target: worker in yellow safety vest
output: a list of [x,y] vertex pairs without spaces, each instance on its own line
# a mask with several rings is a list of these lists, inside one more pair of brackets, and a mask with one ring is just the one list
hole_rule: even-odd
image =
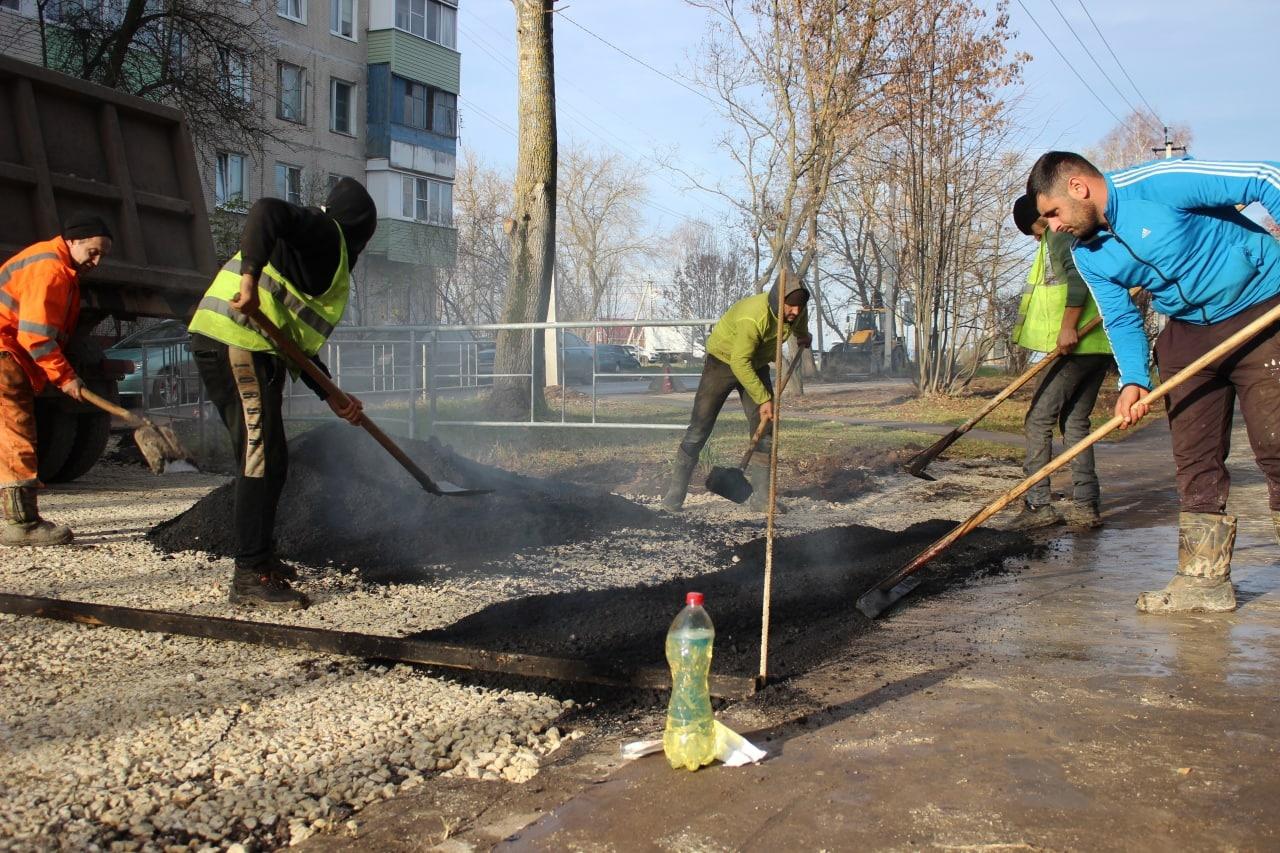
[[[1029,476],[1051,460],[1054,427],[1058,426],[1068,447],[1089,434],[1091,413],[1104,379],[1114,365],[1110,344],[1101,325],[1081,337],[1079,328],[1098,316],[1098,309],[1071,258],[1072,236],[1049,231],[1030,197],[1022,196],[1015,203],[1013,212],[1016,228],[1039,242],[1012,337],[1014,343],[1037,353],[1059,353],[1054,363],[1046,369],[1032,399],[1024,423],[1026,442],[1024,472]],[[1006,527],[1017,530],[1040,528],[1064,523],[1080,528],[1100,527],[1100,488],[1091,447],[1071,461],[1073,487],[1072,500],[1061,513],[1052,504],[1049,478],[1039,481],[1026,493],[1022,510]]]
[[[343,178],[335,185],[323,207],[302,207],[276,198],[262,198],[251,207],[243,229],[239,252],[221,269],[201,301],[190,325],[193,355],[204,386],[231,435],[238,466],[234,497],[235,563],[229,598],[235,604],[300,610],[309,603],[306,596],[291,586],[297,570],[275,555],[273,535],[276,512],[287,474],[288,456],[281,408],[287,366],[275,347],[244,314],[255,307],[324,369],[316,355],[343,316],[350,292],[350,271],[378,225],[376,206],[364,187],[352,178]],[[355,425],[362,418],[362,406],[354,396],[343,406],[302,373],[300,378],[341,417]]]

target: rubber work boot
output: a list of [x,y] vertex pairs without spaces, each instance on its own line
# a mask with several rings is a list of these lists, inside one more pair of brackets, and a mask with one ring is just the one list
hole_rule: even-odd
[[33,487],[9,487],[4,489],[0,500],[3,504],[4,525],[0,530],[0,544],[11,546],[52,546],[68,544],[73,540],[73,533],[67,526],[52,523],[41,518],[38,509],[37,490]]
[[1096,529],[1103,525],[1098,506],[1092,503],[1082,503],[1072,502],[1062,514],[1062,518],[1068,526],[1078,529]]
[[1236,601],[1230,577],[1230,563],[1236,532],[1236,518],[1228,515],[1182,512],[1179,517],[1179,562],[1176,575],[1164,590],[1139,594],[1136,604],[1137,611],[1148,613],[1162,613],[1196,611],[1213,612],[1228,612],[1236,609]]
[[[753,490],[751,495],[747,502],[747,507],[755,512],[767,513],[769,506],[769,487],[770,483],[768,454],[758,452],[752,455],[752,459],[745,472],[748,481],[751,485]],[[777,500],[775,510],[775,514],[784,514],[788,511],[782,501]],[[758,461],[762,456],[764,461]]]
[[682,448],[678,448],[675,456],[671,464],[668,487],[661,503],[664,508],[672,512],[680,511],[686,496],[692,473],[697,463],[697,458],[689,456]]
[[229,597],[229,603],[237,605],[261,607],[274,609],[295,610],[304,609],[310,604],[306,595],[292,588],[287,580],[272,573],[268,562],[252,568],[235,567]]
[[1045,528],[1059,524],[1063,522],[1063,517],[1050,503],[1037,507],[1033,507],[1024,503],[1022,510],[1002,528],[1006,531],[1022,531]]

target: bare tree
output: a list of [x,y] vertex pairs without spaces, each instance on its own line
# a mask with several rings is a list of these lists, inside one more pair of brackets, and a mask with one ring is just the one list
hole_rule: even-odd
[[[1164,135],[1160,120],[1148,110],[1140,109],[1128,115],[1124,122],[1112,128],[1095,147],[1085,150],[1085,155],[1104,172],[1126,168],[1164,156]],[[1181,123],[1169,127],[1169,134],[1175,145],[1190,147],[1193,137],[1191,126]]]
[[[513,211],[506,228],[511,241],[511,272],[502,321],[512,323],[546,321],[555,260],[557,151],[553,34],[554,0],[513,0],[516,12],[519,101],[518,152]],[[531,399],[534,409],[544,408],[543,335],[535,334],[530,347],[529,332],[509,330],[497,334],[492,402],[494,410],[515,417],[529,414]],[[520,376],[499,375],[529,373],[533,382]]]
[[444,279],[441,288],[442,320],[453,323],[497,323],[501,317],[511,269],[511,244],[503,229],[503,223],[510,220],[513,190],[510,177],[484,165],[469,151],[464,149],[456,172],[454,186],[454,222],[457,233],[457,263]]
[[699,81],[717,94],[721,112],[731,128],[723,143],[741,173],[745,194],[718,185],[712,186],[685,172],[686,177],[698,186],[720,194],[746,216],[759,240],[766,243],[770,256],[757,266],[755,287],[760,290],[774,277],[777,265],[800,253],[793,271],[803,278],[816,250],[815,216],[825,201],[833,173],[856,147],[849,129],[869,110],[882,92],[890,33],[897,25],[901,4],[884,0],[688,0],[709,12],[712,20],[697,73]]
[[[670,284],[661,292],[678,318],[713,318],[721,316],[733,303],[752,292],[753,277],[744,250],[738,246],[721,244],[713,228],[706,223],[691,223],[680,228],[673,236],[673,242],[680,246],[680,256]],[[705,348],[707,330],[699,327],[695,332],[698,344]]]
[[597,155],[579,147],[572,147],[559,161],[558,192],[560,237],[558,248],[566,275],[557,277],[557,309],[562,319],[594,320],[616,312],[619,286],[630,266],[647,258],[652,252],[652,240],[645,234],[640,206],[647,195],[643,171],[638,164],[625,161],[620,155],[607,153]]
[[173,106],[183,111],[193,134],[209,150],[224,148],[260,153],[266,140],[279,138],[264,106],[271,82],[261,62],[274,54],[266,5],[223,2],[219,0],[37,0],[35,19],[15,19],[8,36],[12,42],[36,40],[40,61],[47,67],[141,97]]

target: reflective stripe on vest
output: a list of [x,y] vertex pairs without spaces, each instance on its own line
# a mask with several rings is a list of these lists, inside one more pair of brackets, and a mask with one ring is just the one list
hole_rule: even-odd
[[[349,295],[350,279],[345,241],[336,222],[339,231],[340,247],[339,263],[329,288],[320,296],[310,296],[300,293],[270,263],[265,267],[259,279],[260,310],[265,317],[281,329],[308,355],[316,355],[343,316]],[[230,301],[239,291],[242,263],[238,252],[219,272],[204,295],[189,326],[190,330],[235,347],[255,351],[273,351],[274,346],[253,324],[231,306]]]
[[17,260],[5,265],[0,271],[0,287],[6,285],[14,272],[26,267],[44,261],[49,260],[60,261],[60,256],[56,253],[38,253],[28,257]]

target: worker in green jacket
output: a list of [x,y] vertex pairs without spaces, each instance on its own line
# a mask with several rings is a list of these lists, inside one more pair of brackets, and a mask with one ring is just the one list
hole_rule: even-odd
[[[1026,445],[1024,473],[1030,476],[1051,460],[1054,427],[1058,426],[1068,447],[1089,435],[1091,414],[1102,384],[1114,361],[1106,334],[1100,325],[1081,337],[1077,329],[1099,315],[1097,306],[1071,258],[1072,236],[1048,230],[1033,201],[1025,194],[1016,201],[1013,210],[1015,224],[1021,232],[1040,242],[1012,337],[1014,343],[1036,352],[1060,354],[1045,371],[1033,397],[1024,422]],[[1092,447],[1073,458],[1071,465],[1073,485],[1072,500],[1062,513],[1052,506],[1049,478],[1039,481],[1025,494],[1023,509],[1006,528],[1020,530],[1047,527],[1065,522],[1074,527],[1089,528],[1100,526],[1100,491]]]
[[[776,281],[769,291],[738,300],[718,321],[707,341],[705,363],[694,399],[691,421],[672,463],[669,486],[661,504],[668,510],[677,511],[682,507],[692,473],[703,447],[711,435],[716,419],[731,392],[737,390],[748,420],[748,432],[753,435],[762,418],[766,421],[773,420],[773,391],[768,368],[776,355],[778,286]],[[806,307],[810,294],[797,277],[787,275],[783,311],[783,341],[794,334],[800,347],[809,347],[811,342]],[[757,444],[746,472],[754,490],[747,506],[759,512],[767,509],[772,428],[770,426]]]

